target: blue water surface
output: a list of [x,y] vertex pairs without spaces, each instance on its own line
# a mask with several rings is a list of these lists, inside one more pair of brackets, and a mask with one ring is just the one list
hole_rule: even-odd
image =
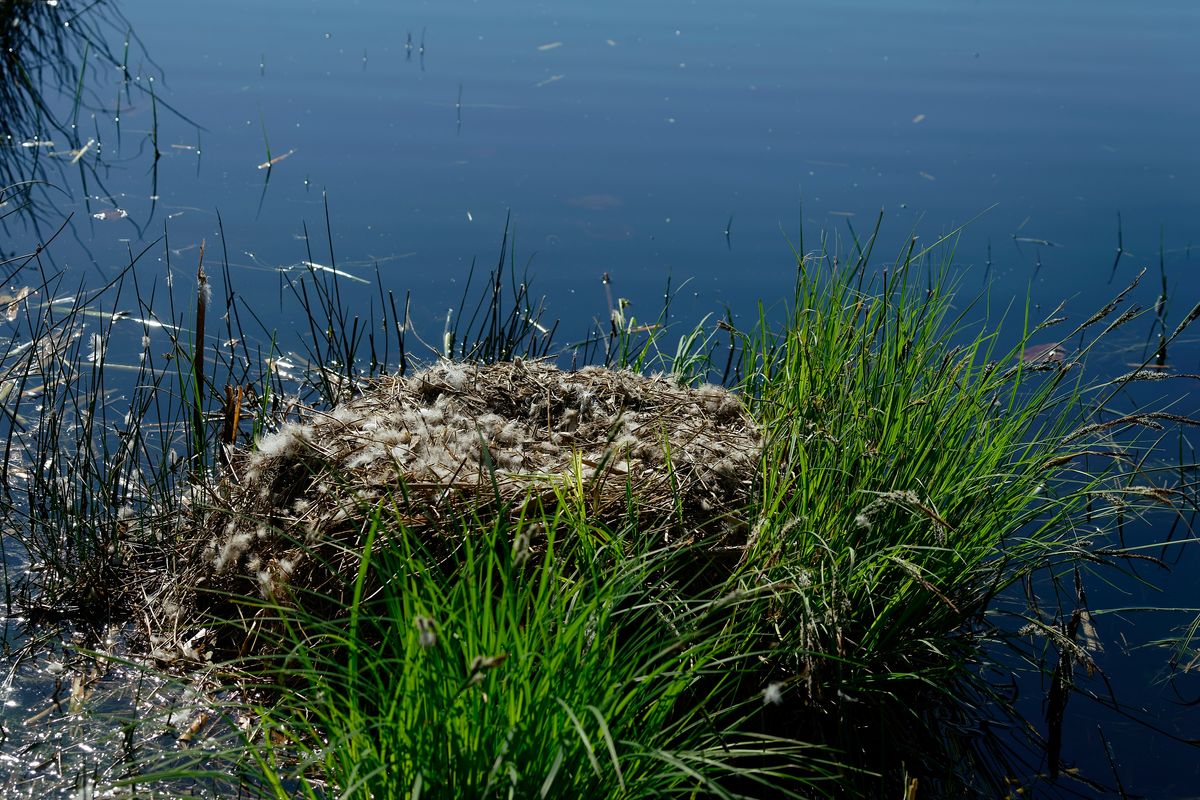
[[[137,265],[147,279],[194,270],[199,241],[227,251],[235,291],[250,300],[266,322],[286,329],[298,321],[279,318],[279,269],[310,258],[413,296],[413,319],[426,340],[438,343],[448,308],[456,307],[473,258],[485,269],[494,263],[508,221],[519,266],[527,265],[568,340],[609,314],[602,274],[640,317],[655,319],[670,285],[680,332],[712,311],[750,324],[760,301],[777,310],[793,286],[793,247],[814,251],[823,232],[846,253],[883,218],[873,262],[881,270],[917,235],[924,244],[961,228],[953,261],[966,297],[990,287],[990,309],[1065,306],[1076,321],[1101,305],[1144,266],[1152,271],[1135,301],[1153,307],[1161,273],[1169,284],[1168,324],[1177,323],[1200,297],[1200,57],[1200,3],[1042,0],[822,0],[545,2],[228,0],[188,3],[116,2],[138,42],[130,73],[178,115],[139,92],[119,108],[112,64],[92,56],[98,88],[84,115],[103,141],[104,194],[62,169],[60,208],[77,214],[52,251],[57,264],[81,275],[112,276],[146,243],[167,234]],[[1064,758],[1113,785],[1107,741],[1126,791],[1160,798],[1200,793],[1196,751],[1081,700],[1072,700]],[[1151,721],[1185,738],[1200,738],[1200,718],[1167,683],[1166,651],[1123,646],[1167,634],[1189,616],[1097,615],[1106,668],[1118,693]],[[1096,587],[1092,606],[1200,605],[1187,573],[1190,558],[1169,577],[1145,573],[1167,591]],[[1149,323],[1129,333],[1129,350],[1105,354],[1115,372],[1142,358]],[[1171,353],[1176,369],[1200,373],[1200,350],[1193,336]],[[1196,411],[1195,385],[1178,380],[1171,388],[1177,413]],[[146,151],[156,115],[160,159],[154,171]],[[1034,719],[1043,686],[1025,688]],[[99,220],[91,216],[113,207],[130,216]],[[1125,253],[1115,264],[1119,215]],[[17,224],[13,237],[38,238]]]
[[[368,273],[377,263],[389,288],[414,291],[418,308],[440,319],[473,257],[493,261],[506,217],[512,213],[518,247],[557,314],[571,319],[607,313],[599,276],[610,273],[617,291],[652,316],[668,277],[687,284],[677,311],[698,314],[727,304],[739,316],[790,290],[790,246],[823,230],[843,239],[865,235],[884,211],[881,264],[892,258],[914,230],[927,242],[968,222],[957,259],[974,281],[995,280],[999,295],[1054,300],[1077,296],[1079,309],[1104,302],[1121,213],[1129,257],[1119,265],[1118,280],[1155,261],[1162,236],[1180,306],[1187,306],[1197,207],[1200,60],[1192,56],[1200,7],[1181,1],[1134,7],[1126,3],[841,2],[483,4],[453,1],[433,3],[212,2],[198,6],[133,2],[119,4],[157,65],[139,64],[143,78],[159,73],[158,92],[204,129],[160,112],[159,202],[153,216],[143,164],[109,180],[132,219],[156,236],[167,219],[175,243],[213,237],[219,210],[234,262],[271,268],[303,258],[301,223],[323,230],[322,194],[329,193],[336,256]],[[141,146],[151,111],[145,96],[121,113],[124,150]],[[90,233],[93,252],[129,235],[132,225],[97,225]],[[264,186],[267,158],[283,155]],[[236,275],[247,292],[255,277]]]

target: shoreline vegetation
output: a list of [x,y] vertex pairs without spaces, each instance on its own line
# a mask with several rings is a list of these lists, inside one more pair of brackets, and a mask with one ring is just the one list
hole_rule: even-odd
[[[666,314],[647,326],[616,304],[583,342],[559,348],[505,241],[475,305],[469,292],[437,348],[423,344],[403,302],[379,284],[369,313],[347,296],[336,265],[280,276],[304,323],[305,344],[261,325],[238,294],[225,261],[177,268],[167,247],[167,284],[138,273],[136,257],[107,287],[75,293],[34,254],[10,266],[13,275],[42,277],[7,299],[8,338],[0,351],[7,617],[27,621],[17,664],[47,650],[58,664],[51,707],[26,725],[64,724],[78,737],[102,719],[112,742],[33,742],[62,783],[87,794],[345,797],[928,797],[1092,790],[1120,776],[1077,774],[1062,747],[1063,720],[1077,681],[1097,670],[1097,635],[1085,588],[1145,553],[1122,543],[1123,527],[1142,514],[1171,513],[1186,521],[1195,500],[1186,465],[1144,455],[1194,419],[1153,409],[1115,411],[1114,397],[1135,382],[1174,377],[1151,364],[1092,383],[1083,369],[1087,356],[1139,315],[1127,287],[1089,318],[1023,316],[1018,344],[1003,349],[997,329],[952,290],[952,236],[920,249],[911,239],[886,270],[873,267],[879,227],[845,260],[825,240],[795,249],[795,292],[784,310],[761,308],[751,329],[708,319],[680,336]],[[1011,689],[1014,671],[1045,678],[1045,719],[1024,719]],[[1200,314],[1200,306],[1162,339],[1169,347]],[[195,274],[195,295],[177,305],[184,274]]]

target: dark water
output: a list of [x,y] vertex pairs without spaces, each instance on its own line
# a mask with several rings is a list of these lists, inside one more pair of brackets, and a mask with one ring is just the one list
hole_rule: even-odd
[[[1030,281],[1041,300],[1077,296],[1080,309],[1104,300],[1121,214],[1126,248],[1118,279],[1156,260],[1162,234],[1179,307],[1190,307],[1197,207],[1200,60],[1193,56],[1200,6],[1181,0],[1144,8],[1111,1],[1075,6],[1039,3],[651,3],[569,4],[210,2],[194,8],[135,2],[119,5],[159,66],[136,64],[144,78],[159,72],[158,93],[205,129],[159,113],[160,165],[154,214],[147,165],[133,158],[151,124],[148,97],[121,111],[121,148],[107,119],[99,125],[113,168],[107,187],[130,220],[95,224],[83,234],[103,269],[119,262],[136,224],[156,236],[169,216],[172,239],[181,244],[214,237],[220,211],[233,261],[270,268],[299,261],[301,221],[320,230],[322,190],[329,194],[337,255],[365,273],[377,261],[389,286],[411,290],[433,317],[458,298],[446,282],[463,276],[471,257],[493,258],[507,213],[514,214],[519,256],[532,257],[535,278],[559,316],[604,314],[600,274],[610,272],[617,290],[654,314],[668,275],[684,282],[695,313],[726,304],[741,315],[790,288],[789,240],[825,229],[840,237],[866,233],[884,208],[883,261],[915,230],[928,240],[970,220],[957,260],[981,286],[989,257],[999,296],[1023,296]],[[267,148],[278,161],[264,190]],[[236,275],[246,292],[261,275]]]
[[[57,265],[94,278],[115,273],[141,245],[167,232],[174,266],[192,269],[198,242],[227,247],[236,291],[254,300],[265,320],[286,328],[293,321],[277,318],[278,269],[308,258],[303,226],[313,234],[312,260],[330,264],[323,203],[327,195],[337,267],[414,296],[413,320],[435,342],[474,257],[490,266],[511,213],[517,252],[570,338],[607,313],[602,273],[642,317],[656,317],[668,280],[678,293],[672,312],[689,325],[726,306],[742,320],[789,294],[792,244],[810,249],[822,230],[846,243],[869,232],[883,209],[878,265],[885,266],[915,232],[928,242],[966,223],[954,262],[968,293],[992,285],[992,309],[1030,298],[1047,310],[1064,299],[1077,319],[1098,307],[1144,265],[1154,277],[1137,302],[1153,306],[1161,264],[1169,283],[1168,323],[1177,323],[1200,297],[1200,57],[1200,5],[1191,0],[1152,3],[924,0],[599,3],[349,2],[166,3],[137,0],[117,4],[135,35],[129,73],[187,119],[134,92],[118,109],[116,72],[93,53],[80,135],[101,140],[89,198],[64,158],[56,167],[56,209],[77,215],[51,251]],[[1067,759],[1112,785],[1104,739],[1111,745],[1125,790],[1163,798],[1200,793],[1196,751],[1076,698],[1068,711]],[[1140,715],[1186,738],[1200,738],[1200,712],[1179,704],[1200,694],[1197,683],[1166,684],[1166,651],[1124,647],[1168,634],[1190,616],[1098,615],[1106,649],[1102,662],[1122,700],[1145,711]],[[1194,557],[1167,576],[1147,568],[1142,574],[1167,590],[1155,594],[1135,584],[1093,590],[1093,607],[1200,605],[1188,573]],[[1110,357],[1114,371],[1141,357],[1146,326]],[[1199,372],[1200,348],[1192,339],[1171,354],[1177,369]],[[140,275],[166,275],[162,245],[139,262]],[[1194,385],[1175,382],[1175,411],[1195,411]],[[9,219],[10,247],[34,242],[38,233]],[[1113,271],[1119,215],[1125,252]],[[1040,687],[1032,687],[1028,710],[1037,718]],[[163,155],[153,170],[151,131]],[[1163,530],[1135,529],[1150,542]],[[57,102],[69,109],[73,86]]]

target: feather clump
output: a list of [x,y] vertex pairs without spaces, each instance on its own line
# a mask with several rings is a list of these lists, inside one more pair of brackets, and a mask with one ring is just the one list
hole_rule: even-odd
[[402,529],[422,538],[425,548],[450,550],[459,520],[496,512],[518,518],[530,503],[552,503],[568,494],[593,522],[619,529],[633,511],[640,534],[662,537],[665,544],[711,543],[714,550],[736,552],[747,536],[743,510],[749,505],[762,445],[757,428],[737,397],[719,386],[686,387],[668,377],[590,367],[568,373],[543,362],[517,361],[486,365],[443,362],[410,377],[386,377],[368,385],[361,394],[329,411],[311,409],[258,441],[254,451],[233,454],[229,473],[193,511],[196,530],[211,532],[197,545],[193,565],[181,585],[280,601],[295,596],[294,588],[328,593],[341,576],[355,574],[367,526],[376,510],[404,525],[389,525],[389,536]]

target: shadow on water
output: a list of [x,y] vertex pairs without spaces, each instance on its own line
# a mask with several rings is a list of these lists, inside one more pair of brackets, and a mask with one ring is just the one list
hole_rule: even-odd
[[[82,209],[89,225],[119,221],[133,226],[139,239],[153,218],[158,191],[159,142],[158,123],[160,110],[194,124],[155,93],[155,84],[163,76],[118,8],[110,2],[7,2],[0,4],[0,181],[0,222],[6,231],[18,223],[29,227],[42,242],[59,226],[65,196]],[[126,169],[144,164],[150,206],[142,218],[136,218],[126,206],[123,192],[110,192],[107,179],[114,168]],[[138,112],[149,105],[149,128],[131,128],[122,118]]]

